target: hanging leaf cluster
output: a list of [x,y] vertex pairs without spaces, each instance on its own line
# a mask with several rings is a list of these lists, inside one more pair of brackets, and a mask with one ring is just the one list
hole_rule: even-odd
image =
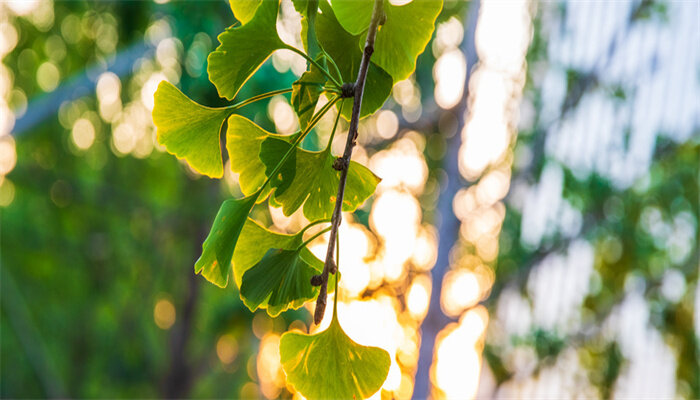
[[[169,153],[187,162],[192,169],[211,178],[223,178],[225,153],[232,171],[239,174],[239,184],[244,197],[226,200],[221,205],[195,264],[195,272],[219,287],[226,287],[231,275],[243,302],[251,310],[264,309],[273,317],[289,309],[297,309],[318,296],[319,288],[310,282],[324,270],[324,263],[307,249],[308,242],[330,228],[322,229],[310,239],[303,240],[308,227],[330,225],[341,175],[335,168],[331,145],[340,117],[350,120],[353,110],[353,98],[343,94],[343,85],[356,82],[364,53],[364,45],[376,0],[316,0],[291,0],[302,17],[302,50],[280,40],[276,27],[280,0],[229,0],[231,9],[237,22],[218,36],[219,46],[208,56],[207,72],[220,97],[233,101],[245,84],[274,52],[282,49],[291,50],[307,60],[308,69],[291,87],[261,94],[225,107],[213,108],[198,104],[166,80],[161,82],[155,94],[153,115],[158,141]],[[335,309],[330,328],[316,335],[285,333],[280,344],[281,361],[290,383],[308,399],[335,398],[367,398],[379,389],[387,377],[390,361],[388,353],[380,348],[362,346],[352,341],[340,327]],[[396,6],[384,1],[382,19],[367,72],[359,117],[366,117],[380,109],[390,94],[394,83],[407,78],[414,71],[418,55],[423,52],[433,33],[435,21],[442,8],[442,0],[414,0],[406,5]],[[286,93],[291,93],[290,102],[298,118],[300,130],[290,136],[269,132],[237,113],[240,108],[259,100]],[[362,205],[374,192],[380,179],[363,165],[350,161],[341,209],[350,213]],[[249,216],[254,205],[266,201],[289,216],[300,208],[310,224],[295,234],[282,234],[270,231]],[[303,149],[299,145],[323,116],[335,106],[338,112],[330,139],[324,149],[316,152]],[[330,289],[337,287],[338,274],[333,274]],[[320,105],[322,96],[329,100]]]

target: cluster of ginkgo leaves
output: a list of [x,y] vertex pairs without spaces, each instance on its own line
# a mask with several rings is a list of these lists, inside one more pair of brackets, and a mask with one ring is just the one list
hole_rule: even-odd
[[[269,315],[276,316],[288,309],[297,309],[318,295],[319,287],[311,284],[312,277],[322,272],[324,263],[307,249],[307,244],[331,228],[323,229],[305,241],[303,237],[308,228],[321,224],[330,224],[341,172],[333,168],[335,157],[331,153],[331,144],[341,116],[350,120],[354,98],[344,95],[343,84],[354,82],[357,78],[375,0],[293,0],[295,9],[301,14],[303,51],[283,42],[276,31],[280,0],[230,0],[231,9],[238,22],[218,36],[220,44],[208,57],[208,75],[221,97],[233,100],[243,85],[276,50],[289,49],[307,60],[308,69],[291,87],[261,94],[226,107],[210,108],[194,102],[171,84],[163,80],[156,91],[153,115],[159,143],[198,172],[213,178],[222,178],[224,171],[221,144],[222,129],[226,126],[225,145],[232,171],[238,174],[243,198],[223,201],[194,270],[218,286],[226,287],[231,269],[242,300],[250,310],[265,309]],[[282,336],[280,346],[281,360],[289,384],[309,399],[334,398],[367,398],[379,389],[387,377],[390,361],[388,353],[380,348],[363,346],[352,341],[339,326],[335,304],[333,318],[329,329],[314,335],[289,332]],[[442,8],[442,0],[414,0],[398,7],[386,1],[367,75],[360,116],[365,117],[377,111],[390,95],[394,83],[405,79],[414,71],[417,57],[424,50],[432,35],[436,19]],[[291,92],[291,103],[299,121],[300,131],[284,136],[266,131],[248,119],[236,114],[236,110],[253,102]],[[272,232],[248,216],[253,206],[265,200],[288,216],[303,206],[303,215],[311,222],[298,233],[289,235]],[[373,194],[380,179],[364,166],[350,162],[341,210],[352,213]],[[314,152],[301,148],[299,144],[333,106],[338,110],[328,143],[322,151]],[[337,289],[338,277],[333,275],[329,290]],[[319,99],[323,95],[329,100],[320,107]]]

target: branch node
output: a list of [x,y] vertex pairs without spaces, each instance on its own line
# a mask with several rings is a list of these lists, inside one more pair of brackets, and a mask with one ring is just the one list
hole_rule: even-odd
[[314,286],[320,286],[323,282],[323,277],[320,273],[319,275],[313,275],[310,280],[311,285]]
[[348,163],[346,159],[342,157],[337,157],[334,161],[332,165],[333,169],[338,170],[336,171],[341,171],[347,167]]
[[341,97],[344,98],[349,98],[354,97],[355,87],[355,83],[351,82],[346,82],[348,83],[344,83],[341,87]]

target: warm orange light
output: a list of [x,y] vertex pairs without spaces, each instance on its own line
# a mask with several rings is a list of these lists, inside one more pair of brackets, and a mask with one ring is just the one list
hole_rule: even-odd
[[284,375],[280,361],[279,347],[280,335],[270,333],[265,335],[261,341],[256,364],[257,368],[257,374],[260,381],[260,388],[264,396],[269,399],[276,398],[285,384],[285,380]]
[[236,339],[233,335],[229,334],[223,334],[218,340],[216,346],[216,352],[218,357],[223,364],[231,364],[236,358],[238,354],[238,343]]
[[422,320],[427,312],[430,298],[431,285],[431,281],[429,277],[425,275],[418,275],[413,281],[408,291],[406,302],[409,311],[412,317],[418,320]]
[[159,299],[154,308],[154,321],[158,327],[165,330],[170,329],[175,322],[176,318],[176,310],[172,302],[167,299]]

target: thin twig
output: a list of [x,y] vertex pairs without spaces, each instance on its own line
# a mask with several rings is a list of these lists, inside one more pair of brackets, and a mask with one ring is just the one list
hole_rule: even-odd
[[327,286],[329,273],[336,274],[337,268],[333,262],[334,245],[336,240],[337,233],[342,217],[342,207],[345,188],[352,151],[356,141],[361,108],[364,89],[371,55],[374,51],[374,45],[379,25],[385,18],[383,7],[383,0],[375,0],[372,14],[367,33],[366,41],[356,81],[353,88],[353,95],[354,99],[348,135],[344,153],[339,162],[333,165],[340,169],[340,177],[333,216],[328,247],[322,277],[322,281],[314,315],[314,322],[318,325],[324,316],[327,297]]

